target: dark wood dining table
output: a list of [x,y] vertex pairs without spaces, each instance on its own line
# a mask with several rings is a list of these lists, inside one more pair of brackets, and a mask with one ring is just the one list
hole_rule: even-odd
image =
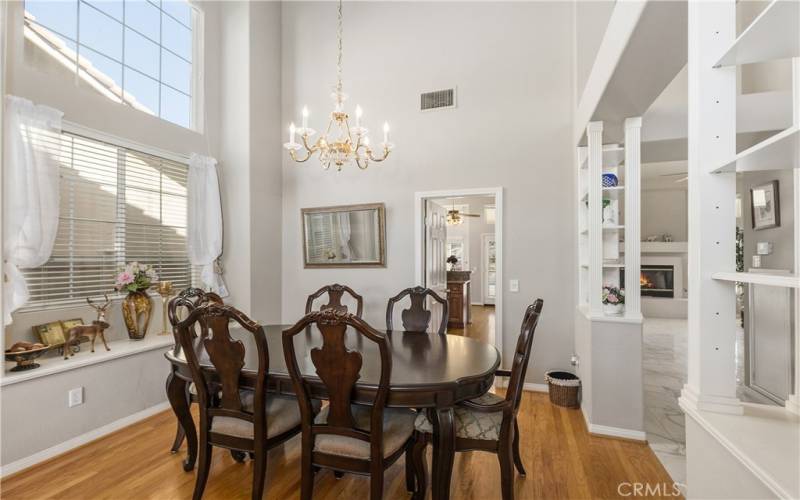
[[[431,488],[434,499],[448,499],[455,447],[454,406],[461,401],[477,397],[487,392],[493,383],[494,374],[500,363],[500,354],[493,345],[460,336],[399,331],[385,331],[391,348],[392,370],[387,406],[394,407],[428,409],[434,429],[432,475]],[[190,412],[187,386],[191,381],[191,375],[183,353],[179,349],[168,351],[165,356],[172,365],[167,381],[167,393],[170,403],[187,438],[188,455],[184,463],[184,470],[192,470],[197,456],[197,432]],[[355,387],[354,402],[368,404],[374,400],[380,371],[380,359],[374,342],[365,342],[351,330],[345,335],[348,348],[361,353],[363,357],[361,376]],[[292,384],[285,363],[282,347],[282,333],[289,325],[264,325],[269,351],[269,392],[293,395]],[[316,372],[310,358],[310,349],[322,344],[322,336],[315,327],[310,327],[306,332],[295,337],[295,346],[301,371],[311,378],[311,391],[314,398],[327,399],[323,383],[313,384]],[[254,373],[257,362],[253,337],[241,330],[231,329],[231,337],[242,341],[245,345],[246,358],[243,370],[244,386]],[[213,381],[214,370],[200,342],[196,340],[194,347],[201,364]]]

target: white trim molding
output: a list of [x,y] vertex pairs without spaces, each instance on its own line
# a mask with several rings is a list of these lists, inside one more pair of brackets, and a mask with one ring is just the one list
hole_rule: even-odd
[[646,442],[646,433],[643,431],[593,424],[590,422],[586,413],[581,406],[581,412],[583,416],[588,432],[593,435],[606,437],[617,438]]
[[5,477],[62,454],[128,426],[170,408],[169,401],[164,401],[141,411],[114,421],[101,427],[70,439],[64,442],[10,463],[0,468],[0,477]]

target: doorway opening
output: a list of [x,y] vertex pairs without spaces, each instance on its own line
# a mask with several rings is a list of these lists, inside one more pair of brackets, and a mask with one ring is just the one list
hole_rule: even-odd
[[415,261],[417,282],[433,290],[448,301],[448,334],[461,335],[492,344],[502,351],[502,188],[450,190],[415,193]]

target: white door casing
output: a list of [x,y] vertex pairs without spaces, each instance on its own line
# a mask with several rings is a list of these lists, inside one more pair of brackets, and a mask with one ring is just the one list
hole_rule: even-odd
[[[447,210],[439,205],[429,200],[425,200],[425,228],[424,232],[425,240],[425,280],[423,285],[432,290],[442,298],[447,298],[446,247],[447,238],[446,223]],[[436,329],[441,321],[443,310],[440,304],[432,299],[428,299],[428,307],[431,312],[431,328]]]

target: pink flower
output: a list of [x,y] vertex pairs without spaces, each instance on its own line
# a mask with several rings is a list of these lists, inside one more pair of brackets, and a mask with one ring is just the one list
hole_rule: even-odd
[[133,282],[134,278],[132,274],[127,271],[123,271],[117,276],[116,281],[117,286],[122,286],[127,285]]
[[615,304],[618,302],[618,298],[614,295],[613,294],[609,294],[606,299],[608,303]]

